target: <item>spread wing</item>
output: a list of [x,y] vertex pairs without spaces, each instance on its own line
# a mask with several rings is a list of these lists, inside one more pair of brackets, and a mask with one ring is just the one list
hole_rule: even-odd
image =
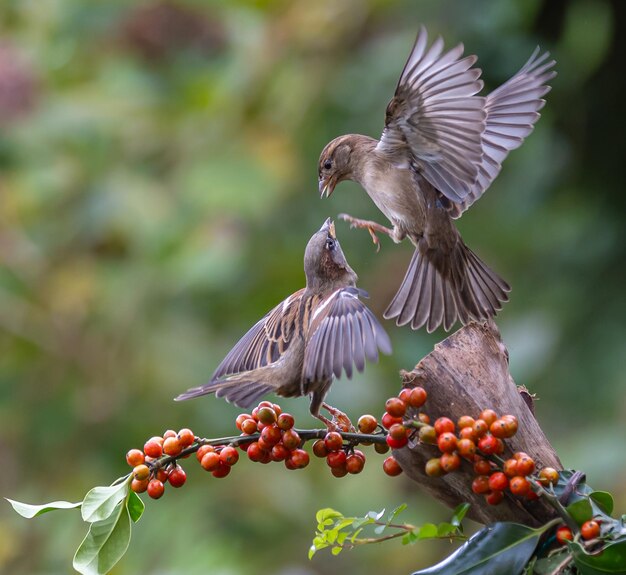
[[347,376],[351,378],[354,366],[360,372],[364,370],[365,360],[378,361],[378,350],[386,354],[391,354],[391,344],[388,336],[374,315],[358,297],[366,293],[356,288],[349,287],[335,291],[313,310],[309,330],[310,336],[306,347],[303,370],[303,379],[307,381],[316,381],[340,375],[344,369]]
[[231,350],[217,368],[211,379],[213,382],[227,376],[252,370],[275,362],[286,352],[292,342],[299,332],[297,321],[299,307],[305,290],[303,289],[290,296],[274,308],[248,331]]
[[476,179],[482,156],[482,134],[485,128],[485,98],[476,96],[483,84],[479,78],[482,70],[472,67],[476,61],[476,56],[462,57],[463,45],[459,45],[443,54],[443,40],[439,38],[428,48],[428,34],[422,25],[399,80],[395,94],[387,107],[385,128],[376,149],[387,154],[401,166],[415,162],[427,180],[450,200],[460,202],[469,194]]
[[483,157],[478,170],[478,177],[471,190],[463,202],[454,206],[452,217],[458,217],[481,196],[498,174],[501,168],[501,164],[511,150],[516,149],[532,131],[535,123],[540,117],[539,112],[546,102],[541,98],[551,89],[546,83],[557,75],[553,68],[555,60],[548,60],[549,56],[547,52],[540,55],[537,47],[530,58],[516,74],[486,97],[485,110],[487,114],[486,125],[482,140]]

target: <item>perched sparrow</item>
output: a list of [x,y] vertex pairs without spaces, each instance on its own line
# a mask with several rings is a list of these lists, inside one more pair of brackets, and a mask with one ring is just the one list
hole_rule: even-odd
[[354,366],[360,372],[364,370],[365,360],[378,361],[378,350],[386,354],[391,354],[390,340],[374,315],[358,297],[366,293],[356,287],[357,276],[346,260],[335,234],[334,223],[328,218],[323,226],[312,236],[307,245],[304,258],[306,287],[289,296],[252,327],[232,349],[218,367],[208,384],[189,390],[174,399],[184,400],[211,393],[243,408],[249,407],[265,394],[272,392],[284,397],[311,395],[310,412],[328,425],[333,424],[319,413],[321,406],[328,408],[323,402],[335,376],[339,377],[343,370],[350,379]]
[[545,102],[541,98],[551,89],[544,84],[555,76],[554,61],[537,49],[517,74],[487,96],[476,96],[483,86],[475,56],[462,57],[462,44],[444,53],[441,37],[428,48],[427,31],[422,27],[386,111],[385,127],[380,140],[361,135],[347,135],[336,138],[323,149],[319,162],[319,191],[329,197],[338,182],[349,179],[358,182],[393,225],[391,229],[376,223],[341,215],[355,227],[367,228],[377,245],[376,232],[387,233],[396,244],[407,236],[416,248],[401,286],[384,314],[384,318],[397,318],[397,325],[411,324],[413,330],[425,326],[430,333],[442,324],[447,332],[458,319],[464,324],[494,316],[508,299],[509,285],[484,264],[464,243],[452,220],[457,218],[484,193],[500,170],[502,162],[510,150],[517,148],[531,131]]

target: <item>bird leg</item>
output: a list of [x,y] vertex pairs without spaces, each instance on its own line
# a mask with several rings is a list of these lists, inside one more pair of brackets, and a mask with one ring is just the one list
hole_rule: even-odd
[[320,420],[325,422],[329,430],[357,432],[348,416],[343,412],[336,408],[335,408],[324,402],[321,406],[332,415],[332,421],[320,415],[317,416]]
[[380,251],[380,242],[375,232],[377,232],[386,234],[393,238],[394,230],[386,227],[376,222],[372,221],[355,218],[347,214],[343,213],[337,216],[350,224],[350,228],[363,228],[368,230],[373,242],[376,246],[376,252]]

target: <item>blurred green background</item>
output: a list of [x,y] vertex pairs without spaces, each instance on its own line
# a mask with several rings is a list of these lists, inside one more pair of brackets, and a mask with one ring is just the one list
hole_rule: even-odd
[[[318,200],[316,167],[319,151],[331,138],[350,131],[379,136],[386,107],[420,22],[451,45],[463,40],[467,52],[477,54],[489,90],[514,74],[538,44],[554,52],[559,72],[537,128],[522,148],[512,153],[489,193],[458,222],[466,243],[513,285],[512,297],[498,318],[516,381],[538,394],[537,415],[566,466],[584,469],[592,486],[616,492],[618,510],[626,511],[625,241],[623,60],[618,60],[618,37],[625,32],[625,4],[617,0],[470,0],[334,0],[194,2],[138,2],[79,0],[5,0],[0,8],[0,495],[26,501],[77,500],[90,488],[126,473],[124,452],[165,429],[187,426],[204,436],[230,435],[238,408],[212,398],[174,405],[175,394],[205,382],[227,350],[265,311],[303,284],[302,256],[308,238],[327,216],[343,212],[384,221],[361,189],[344,182],[330,201]],[[406,573],[436,560],[450,549],[447,544],[404,547],[395,542],[333,556],[321,551],[310,563],[306,557],[317,508],[332,506],[352,515],[409,502],[408,521],[443,520],[449,513],[406,480],[386,478],[373,454],[363,474],[336,481],[319,460],[300,472],[242,462],[226,480],[214,480],[190,460],[187,486],[149,505],[115,574],[272,574]],[[0,571],[16,575],[71,573],[71,558],[85,531],[77,513],[51,514],[29,523],[4,505],[0,506]],[[445,335],[399,329],[387,322],[396,353],[352,381],[335,383],[329,401],[354,415],[382,412],[384,399],[398,390],[397,369],[410,368]],[[412,249],[386,241],[377,255],[366,234],[338,223],[338,235],[373,309],[380,315],[401,280]],[[304,427],[313,426],[305,399],[280,401]]]

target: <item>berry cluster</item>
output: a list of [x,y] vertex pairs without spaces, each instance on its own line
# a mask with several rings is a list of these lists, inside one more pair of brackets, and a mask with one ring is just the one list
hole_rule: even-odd
[[[194,433],[189,428],[183,428],[177,433],[172,430],[168,430],[161,436],[154,436],[145,443],[143,450],[137,449],[131,449],[126,456],[127,463],[133,467],[131,489],[137,493],[147,492],[151,498],[158,499],[163,495],[165,488],[165,483],[169,482],[172,487],[179,488],[186,482],[186,474],[182,467],[174,460],[183,450],[191,446],[196,440]],[[164,455],[165,465],[157,464]]]
[[[601,529],[599,520],[592,520],[584,521],[580,528],[580,534],[584,540],[592,540],[599,537]],[[560,525],[556,531],[556,541],[562,545],[565,545],[568,541],[572,541],[574,538],[572,530],[567,525]]]

